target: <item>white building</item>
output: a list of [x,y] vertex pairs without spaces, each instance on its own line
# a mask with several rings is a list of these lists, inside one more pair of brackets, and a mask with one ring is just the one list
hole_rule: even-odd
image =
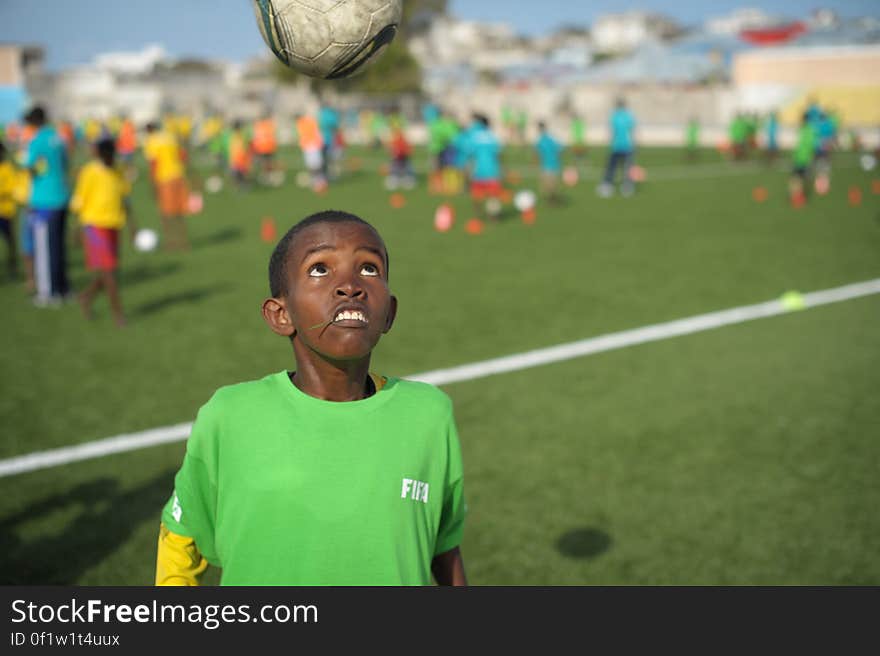
[[647,41],[656,40],[661,40],[674,37],[681,33],[681,27],[672,20],[661,15],[640,11],[631,11],[618,14],[610,14],[601,16],[594,22],[591,33],[593,43],[597,51],[608,53],[623,53],[633,50]]
[[436,66],[448,66],[471,60],[474,56],[510,49],[517,49],[518,39],[512,27],[506,24],[492,24],[458,20],[451,17],[441,17],[434,20],[423,34],[413,37],[409,43],[410,51],[424,68]]
[[168,53],[159,45],[150,45],[139,51],[125,52],[110,52],[97,55],[92,66],[98,69],[114,73],[133,75],[150,73],[159,63],[168,60]]
[[771,26],[778,23],[779,19],[757,8],[740,8],[724,16],[717,17],[707,20],[705,24],[705,31],[711,34],[726,35],[734,35],[744,30],[751,29],[758,29]]

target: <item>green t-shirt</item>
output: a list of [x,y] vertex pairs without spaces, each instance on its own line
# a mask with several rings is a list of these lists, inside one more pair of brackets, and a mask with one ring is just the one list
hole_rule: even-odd
[[814,156],[816,143],[816,134],[814,128],[808,124],[804,124],[799,130],[795,147],[792,154],[792,158],[795,166],[801,168],[808,166],[812,161]]
[[583,145],[585,142],[586,125],[584,120],[579,118],[573,118],[570,125],[571,129],[572,144],[577,145]]
[[687,123],[686,132],[686,143],[688,147],[695,147],[698,145],[699,137],[699,122],[691,121]]
[[162,512],[162,520],[172,532],[192,538],[208,562],[223,569],[222,585],[431,585],[430,565],[434,556],[460,545],[465,514],[461,453],[450,398],[432,385],[390,378],[382,389],[364,400],[334,403],[312,397],[297,389],[284,370],[259,380],[221,388],[200,410],[189,439],[183,464],[175,479],[175,491]]

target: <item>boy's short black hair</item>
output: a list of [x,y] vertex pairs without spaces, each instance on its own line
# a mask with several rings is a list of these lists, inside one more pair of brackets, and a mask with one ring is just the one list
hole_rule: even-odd
[[[341,210],[325,210],[308,216],[290,228],[280,240],[273,251],[269,263],[269,283],[271,297],[279,298],[287,294],[288,289],[287,272],[287,263],[290,246],[297,234],[307,227],[321,223],[343,223],[348,222],[359,223],[370,228],[381,238],[374,226],[358,216]],[[385,260],[386,278],[388,274],[389,258],[386,246],[385,251]]]
[[539,130],[543,131],[544,130],[546,129],[546,123],[543,121],[539,121],[537,125],[538,125]]
[[26,123],[33,126],[41,127],[47,123],[47,114],[44,108],[39,105],[37,105],[28,111],[24,118]]
[[5,145],[3,141],[1,139],[0,141],[0,162],[4,161],[6,158],[7,150]]
[[108,138],[103,138],[96,143],[95,150],[98,157],[105,165],[112,166],[114,162],[116,151],[114,139]]

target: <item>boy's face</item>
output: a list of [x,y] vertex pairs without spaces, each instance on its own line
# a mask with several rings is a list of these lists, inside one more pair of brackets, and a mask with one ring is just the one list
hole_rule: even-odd
[[396,311],[397,302],[388,289],[385,246],[380,237],[370,227],[355,222],[317,223],[297,234],[290,245],[287,262],[288,292],[283,298],[267,299],[263,307],[264,317],[276,333],[292,337],[297,358],[317,355],[330,361],[350,361],[368,357],[382,335],[390,330]]

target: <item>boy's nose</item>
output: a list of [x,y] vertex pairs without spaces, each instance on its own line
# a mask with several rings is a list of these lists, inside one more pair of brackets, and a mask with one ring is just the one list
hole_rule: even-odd
[[363,294],[363,290],[361,286],[352,281],[346,281],[339,284],[336,289],[337,296],[344,296],[354,298],[360,298]]

